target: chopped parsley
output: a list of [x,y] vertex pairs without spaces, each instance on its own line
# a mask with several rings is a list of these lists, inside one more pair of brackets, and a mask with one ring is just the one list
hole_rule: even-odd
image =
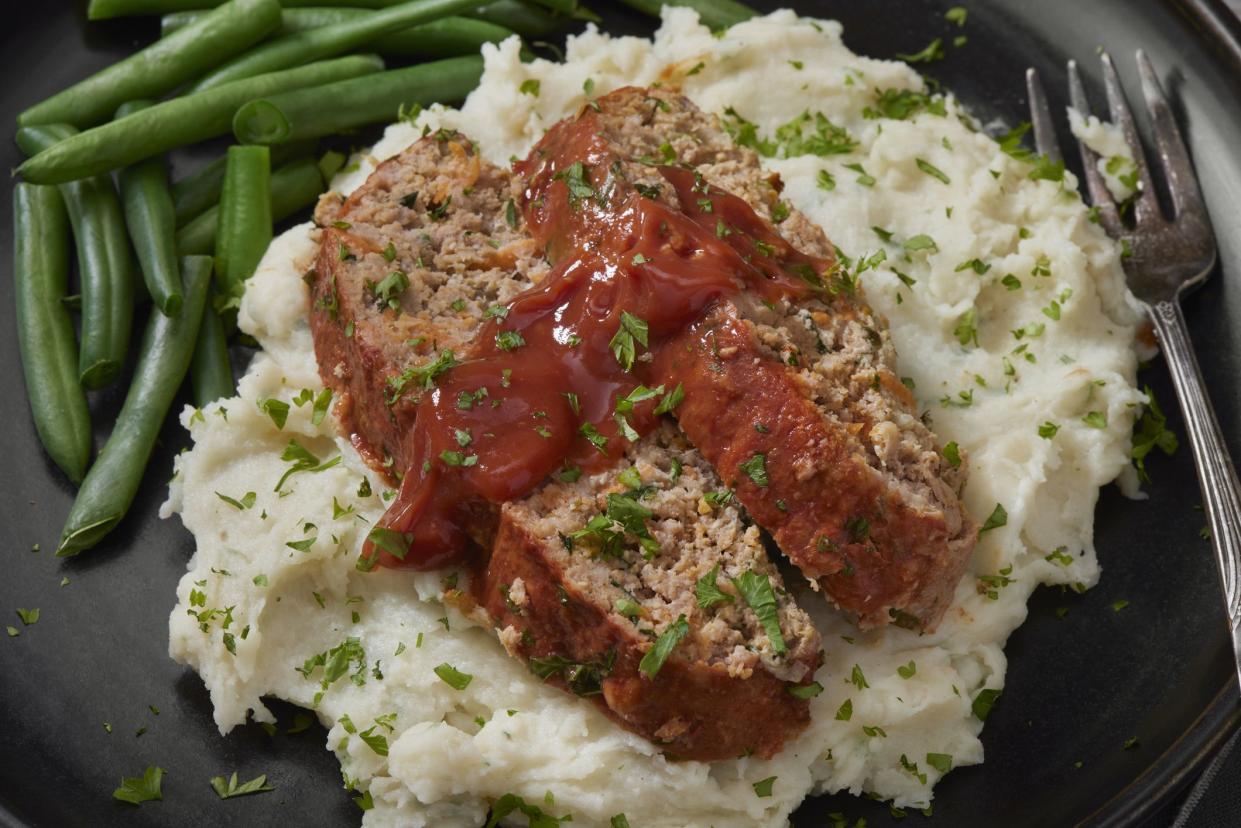
[[877,180],[867,173],[861,163],[850,163],[842,165],[858,174],[856,180],[860,186],[869,187],[873,187]]
[[[563,679],[574,694],[585,697],[602,693],[602,681],[611,675],[615,663],[616,651],[613,647],[593,661],[577,662],[561,656],[555,655],[543,658],[533,656],[529,660],[529,666],[532,673],[544,681],[553,676],[558,676]],[[634,605],[636,615],[638,605],[630,600]]]
[[658,673],[674,649],[689,634],[689,626],[684,615],[680,615],[675,622],[671,624],[659,635],[654,644],[644,655],[639,664],[639,671],[649,679],[653,679]]
[[925,757],[926,764],[943,774],[947,773],[952,769],[953,763],[953,755],[937,753],[927,753]]
[[754,483],[761,488],[766,488],[769,484],[769,476],[766,467],[766,456],[762,453],[755,453],[751,458],[739,464],[739,470],[747,474]]
[[429,388],[434,385],[434,380],[439,376],[459,364],[455,358],[452,351],[445,349],[433,361],[409,368],[400,374],[387,378],[388,389],[385,401],[389,406],[394,405],[403,394],[407,386],[411,383],[416,387]]
[[943,450],[943,456],[953,468],[959,468],[961,464],[961,458],[958,444],[954,441],[946,444]]
[[524,339],[520,332],[516,331],[501,331],[495,335],[495,340],[496,346],[502,350],[511,351],[523,346],[526,344]]
[[946,185],[949,185],[951,182],[948,176],[938,168],[921,158],[916,158],[916,164],[919,170],[939,180]]
[[997,502],[992,512],[982,525],[979,531],[980,536],[984,532],[1007,525],[1007,513],[1005,509],[1001,504]]
[[695,592],[696,600],[699,607],[705,610],[719,603],[732,603],[734,598],[718,588],[718,572],[719,568],[718,564],[696,581]]
[[821,694],[824,688],[818,681],[813,681],[805,685],[791,685],[786,687],[788,693],[796,698],[804,700],[814,698]]
[[219,499],[240,511],[251,508],[256,503],[256,492],[246,492],[240,500],[235,499],[216,491],[215,493]]
[[916,674],[917,670],[916,662],[912,660],[907,664],[905,665],[898,666],[898,673],[901,678],[907,680],[911,678]]
[[157,766],[148,766],[142,777],[122,778],[121,784],[112,794],[114,799],[136,805],[149,801],[162,800],[161,782],[165,771]]
[[1178,448],[1178,439],[1175,433],[1166,427],[1166,418],[1159,406],[1151,389],[1147,386],[1145,390],[1148,398],[1147,408],[1139,421],[1133,437],[1131,455],[1140,480],[1148,483],[1150,479],[1145,466],[1145,459],[1152,449],[1158,448],[1166,455],[1172,455]]
[[767,139],[759,138],[757,125],[743,118],[731,106],[724,111],[723,125],[736,144],[752,148],[761,155],[768,157],[788,158],[807,155],[823,156],[851,153],[859,144],[845,128],[832,123],[823,113],[805,111],[788,122],[777,127],[772,137]]
[[214,777],[209,781],[220,799],[225,799],[275,790],[275,788],[267,784],[266,774],[262,774],[251,780],[239,784],[237,772],[234,771],[229,779],[219,776]]
[[777,655],[784,655],[788,650],[780,628],[775,594],[767,575],[748,571],[737,578],[731,579],[733,585],[758,618],[771,643],[772,649]]
[[256,404],[259,410],[269,416],[275,426],[278,430],[282,430],[286,424],[290,407],[288,403],[277,399],[267,398],[260,398]]
[[1082,422],[1091,428],[1100,429],[1106,429],[1108,422],[1106,412],[1100,411],[1091,411],[1082,418]]
[[518,93],[530,95],[534,97],[538,97],[540,92],[540,81],[537,79],[527,79],[520,84]]
[[338,465],[341,461],[341,455],[336,456],[329,460],[320,463],[319,458],[303,446],[295,439],[291,439],[281,454],[281,459],[292,464],[281,477],[273,490],[279,493],[287,479],[294,474],[302,472],[313,473],[320,472]]
[[462,691],[466,689],[473,679],[472,675],[458,670],[448,663],[442,663],[434,668],[434,673],[445,683],[457,691]]
[[685,395],[682,384],[678,383],[676,387],[671,391],[667,393],[655,408],[653,414],[658,415],[669,413],[679,405],[683,400]]
[[521,797],[510,793],[502,796],[492,805],[490,816],[484,828],[497,828],[503,819],[513,813],[518,812],[527,818],[527,824],[533,828],[553,828],[572,821],[572,816],[567,814],[559,818],[546,813],[539,806],[526,803]]
[[596,193],[591,184],[589,178],[587,168],[581,161],[576,161],[567,168],[555,174],[552,180],[564,180],[568,193],[570,207],[575,209],[581,200],[595,197]]
[[870,688],[869,685],[859,664],[854,664],[851,673],[849,681],[859,690]]
[[1059,430],[1060,426],[1052,421],[1044,421],[1038,428],[1038,434],[1041,438],[1050,440],[1055,437]]
[[902,245],[903,249],[907,252],[915,252],[925,250],[938,251],[938,246],[934,239],[928,235],[924,234],[918,234],[904,241]]
[[774,783],[778,777],[772,776],[754,783],[752,786],[757,797],[768,797],[772,796],[773,788]]
[[648,325],[645,321],[627,311],[622,311],[620,322],[617,331],[610,341],[609,346],[622,369],[627,372],[631,370],[636,356],[636,344],[640,344],[644,347],[648,347]]
[[972,307],[959,318],[956,326],[953,331],[953,335],[962,346],[967,346],[971,344],[976,347],[978,346],[978,332],[976,324],[976,309]]
[[410,285],[409,277],[403,272],[395,269],[377,283],[370,283],[369,288],[376,301],[381,305],[393,310],[400,310],[400,298]]
[[896,58],[910,64],[929,63],[943,59],[945,55],[942,43],[942,39],[937,37],[931,41],[928,45],[916,53],[908,54],[896,53]]
[[839,707],[835,714],[835,720],[840,721],[850,721],[852,716],[852,703],[851,699],[846,699]]

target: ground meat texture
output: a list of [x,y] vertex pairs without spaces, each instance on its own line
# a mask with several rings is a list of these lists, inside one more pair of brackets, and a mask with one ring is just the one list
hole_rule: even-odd
[[314,269],[307,275],[312,291],[310,320],[321,378],[343,396],[343,421],[359,450],[391,478],[403,469],[403,439],[412,425],[414,409],[427,384],[425,368],[449,351],[461,358],[488,309],[503,305],[547,270],[510,203],[512,181],[507,173],[482,159],[471,142],[453,132],[441,132],[428,136],[382,164],[347,200],[332,192],[323,197],[315,213],[320,228],[320,249]]
[[[692,326],[661,348],[654,364],[656,381],[684,385],[686,398],[675,414],[681,427],[759,524],[771,532],[783,553],[841,609],[854,615],[863,628],[890,623],[931,630],[946,611],[977,537],[977,527],[960,502],[966,462],[956,468],[943,457],[934,437],[916,415],[914,399],[895,373],[895,355],[885,321],[866,305],[859,286],[841,266],[820,292],[767,304],[744,292],[721,301]],[[694,168],[706,183],[745,198],[791,244],[810,256],[833,258],[833,248],[821,229],[785,204],[778,210],[780,182],[775,174],[762,170],[753,151],[734,145],[717,123],[682,96],[665,90],[625,88],[596,100],[589,112],[619,167],[619,178],[672,205],[677,198],[654,164],[682,164]]]
[[[712,468],[670,422],[628,447],[625,461],[608,471],[571,482],[551,482],[520,501],[497,506],[481,503],[470,533],[481,549],[470,591],[493,620],[502,643],[550,684],[588,697],[620,725],[663,746],[671,756],[709,760],[733,758],[749,751],[768,757],[809,723],[809,702],[787,691],[811,683],[822,658],[820,637],[804,612],[796,606],[764,551],[758,528],[748,522]],[[412,369],[425,368],[447,349],[462,358],[489,308],[504,304],[543,276],[547,267],[525,232],[519,211],[507,209],[515,185],[506,172],[483,161],[465,137],[438,132],[384,163],[347,200],[330,193],[319,204],[320,253],[308,278],[312,291],[311,324],[321,376],[342,398],[342,422],[369,461],[391,478],[403,468],[417,400],[427,387],[419,381],[393,383]],[[580,534],[618,493],[651,513],[644,523],[657,551],[645,550],[630,532],[605,547],[597,534]],[[748,573],[766,576],[774,591],[781,649],[730,581]],[[652,680],[638,668],[659,635],[684,615],[691,629]],[[714,568],[724,600],[705,608],[696,601],[695,584]]]
[[[808,704],[787,691],[809,683],[821,660],[820,640],[808,617],[784,590],[780,575],[767,558],[757,528],[743,523],[737,504],[719,498],[721,481],[673,425],[666,424],[633,447],[618,467],[572,483],[551,484],[526,499],[504,505],[491,559],[475,588],[476,597],[504,631],[502,639],[512,654],[525,658],[547,681],[591,700],[615,722],[663,746],[671,757],[717,761],[750,753],[769,758],[809,722]],[[608,496],[631,492],[636,482],[643,493],[633,499],[651,513],[646,522],[659,551],[645,553],[634,537],[628,537],[615,549],[580,531],[608,508]],[[782,642],[777,645],[731,581],[748,572],[764,576],[772,586]],[[683,616],[690,630],[652,679],[639,670],[640,662],[659,636]],[[704,608],[696,596],[696,583],[714,571],[723,599]]]

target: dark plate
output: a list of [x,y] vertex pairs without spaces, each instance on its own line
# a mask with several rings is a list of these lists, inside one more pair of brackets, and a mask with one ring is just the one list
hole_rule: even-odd
[[[15,638],[0,636],[0,821],[4,825],[357,825],[360,815],[341,789],[339,771],[319,729],[271,738],[253,725],[222,739],[213,727],[208,696],[197,677],[168,660],[166,619],[193,542],[177,521],[157,520],[173,454],[187,442],[177,425],[168,425],[132,514],[104,545],[76,560],[58,561],[50,554],[73,493],[41,453],[27,410],[17,353],[10,278],[0,281],[0,377],[0,460],[9,470],[0,489],[1,614],[20,628],[16,607],[40,607],[42,618]],[[1217,578],[1209,545],[1198,536],[1204,522],[1191,458],[1185,448],[1171,459],[1155,458],[1150,501],[1130,502],[1108,487],[1099,502],[1096,540],[1105,575],[1099,587],[1082,597],[1041,589],[1030,604],[1030,618],[1010,639],[1008,685],[983,734],[987,763],[952,773],[937,790],[934,823],[954,825],[1135,825],[1154,818],[1241,720]],[[1064,60],[1077,57],[1097,92],[1096,46],[1111,50],[1127,83],[1136,83],[1131,52],[1145,47],[1175,96],[1213,213],[1223,271],[1185,305],[1203,369],[1226,435],[1241,435],[1241,330],[1227,323],[1241,318],[1241,94],[1241,31],[1227,11],[1209,0],[1166,2],[1119,0],[969,0],[968,45],[929,69],[984,121],[998,115],[1013,124],[1024,118],[1023,70],[1038,66],[1057,106],[1064,103]],[[85,24],[82,3],[46,2],[10,8],[0,40],[0,122],[9,124],[20,110],[154,37],[152,21]],[[899,0],[794,3],[803,12],[841,19],[851,48],[876,57],[918,50],[933,37],[956,35],[942,15],[951,2]],[[892,822],[886,806],[847,797],[810,800],[794,816],[796,825],[823,825],[831,811],[866,817],[871,827]],[[121,776],[138,774],[150,763],[166,768],[165,801],[134,808],[110,799]],[[220,803],[207,780],[235,769],[245,778],[266,772],[277,792]],[[623,9],[606,11],[609,31],[650,32],[651,23]],[[0,257],[12,261],[10,198],[0,205]],[[1158,362],[1141,377],[1174,410],[1172,391]],[[120,402],[115,390],[95,401],[96,419],[105,431]],[[3,164],[16,167],[18,152],[5,140]],[[1114,613],[1110,604],[1123,597],[1129,608]],[[276,705],[286,724],[292,709]],[[1171,425],[1183,433],[1176,410]]]

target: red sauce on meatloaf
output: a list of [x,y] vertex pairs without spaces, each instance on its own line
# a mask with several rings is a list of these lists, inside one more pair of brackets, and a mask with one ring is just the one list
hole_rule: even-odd
[[[556,124],[515,170],[527,182],[520,209],[553,267],[549,275],[484,324],[464,360],[444,368],[418,406],[413,434],[405,443],[404,472],[396,498],[363,550],[363,564],[433,570],[460,561],[470,548],[469,517],[480,500],[498,503],[524,496],[550,476],[589,473],[609,466],[621,453],[619,441],[635,440],[655,427],[659,416],[681,396],[679,387],[653,387],[651,366],[665,344],[675,339],[682,348],[687,330],[719,299],[747,290],[768,301],[804,295],[828,282],[836,262],[799,253],[742,199],[708,184],[693,169],[676,164],[673,157],[636,159],[657,169],[668,189],[662,195],[623,179],[619,163],[601,136],[595,113],[587,107],[579,117]],[[712,349],[713,328],[703,325],[700,349]]]

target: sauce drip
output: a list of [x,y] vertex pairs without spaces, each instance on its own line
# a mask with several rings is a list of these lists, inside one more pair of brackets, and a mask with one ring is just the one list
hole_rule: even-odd
[[695,170],[672,164],[652,165],[676,200],[627,181],[623,164],[600,134],[597,112],[589,109],[554,126],[514,171],[526,181],[521,208],[536,241],[544,247],[554,267],[542,282],[513,299],[504,315],[489,319],[481,328],[464,360],[438,376],[418,404],[415,425],[402,459],[407,465],[394,502],[367,540],[360,565],[434,569],[461,561],[472,546],[471,528],[487,525],[490,506],[528,494],[553,475],[567,481],[609,467],[623,454],[625,443],[651,431],[658,422],[657,406],[675,402],[676,388],[648,388],[650,356],[721,298],[749,290],[765,301],[801,296],[820,286],[834,263],[805,256],[792,247],[742,199],[707,184]]

